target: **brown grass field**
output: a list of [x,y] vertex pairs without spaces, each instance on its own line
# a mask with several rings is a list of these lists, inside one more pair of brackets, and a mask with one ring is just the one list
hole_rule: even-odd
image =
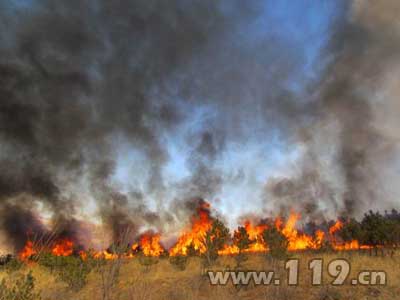
[[[305,252],[293,254],[291,258],[296,258],[300,259],[299,286],[289,286],[284,282],[279,286],[267,286],[251,284],[247,286],[234,286],[230,284],[223,286],[212,286],[202,266],[202,260],[196,256],[188,259],[185,270],[181,270],[171,263],[168,258],[155,258],[152,265],[144,264],[138,259],[133,259],[122,261],[109,261],[101,270],[91,271],[84,287],[75,293],[65,283],[52,274],[45,268],[36,264],[26,265],[20,269],[12,272],[1,271],[0,280],[4,278],[10,283],[22,274],[32,271],[35,281],[35,292],[41,292],[41,300],[58,300],[62,299],[87,300],[97,299],[120,300],[183,300],[212,299],[252,299],[279,300],[304,299],[327,300],[356,300],[379,299],[393,300],[400,299],[400,255],[380,257],[370,256],[366,253],[350,252],[322,253]],[[325,266],[322,286],[312,286],[308,262],[314,258],[323,258],[325,263],[337,258],[345,258],[351,263],[351,273],[345,285],[336,287],[329,284],[333,279],[326,272]],[[387,274],[387,286],[354,286],[350,285],[350,279],[358,274],[362,270],[384,270]],[[273,268],[273,263],[260,254],[250,254],[245,262],[241,265],[240,270],[269,270]],[[235,260],[227,255],[219,258],[213,267],[207,269],[218,270],[232,270],[235,265]],[[284,262],[274,262],[279,265],[275,268],[285,279]],[[111,277],[117,281],[113,286],[107,284]],[[117,263],[120,268],[118,274],[114,272]]]

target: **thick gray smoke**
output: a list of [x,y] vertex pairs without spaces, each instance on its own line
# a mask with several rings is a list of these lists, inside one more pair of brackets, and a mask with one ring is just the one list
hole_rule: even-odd
[[[239,181],[254,182],[243,166],[254,166],[248,161],[232,172],[220,166],[227,152],[246,144],[276,138],[303,151],[295,165],[294,171],[283,178],[268,178],[264,195],[267,209],[294,207],[312,214],[340,213],[344,210],[351,214],[384,200],[377,180],[394,173],[396,150],[398,101],[393,97],[399,94],[388,73],[398,70],[399,31],[395,21],[398,4],[394,1],[365,4],[357,1],[343,6],[334,22],[334,33],[329,44],[321,54],[321,62],[327,65],[322,76],[308,85],[308,91],[297,93],[287,85],[301,71],[307,56],[304,50],[296,48],[290,37],[282,37],[272,32],[251,42],[247,32],[261,12],[259,1],[180,1],[104,1],[100,0],[86,1],[33,1],[25,5],[0,2],[0,113],[0,226],[7,239],[16,250],[20,249],[27,231],[45,232],[50,231],[38,220],[38,212],[49,213],[52,223],[65,235],[78,235],[82,211],[92,198],[100,221],[111,230],[114,242],[126,231],[138,231],[143,224],[166,230],[170,223],[181,221],[181,213],[187,211],[184,199],[211,198],[223,191],[227,182],[234,185]],[[184,146],[187,175],[177,182],[168,180],[164,172],[171,159],[167,139],[178,136]],[[118,158],[122,149],[128,149],[142,159],[147,169],[133,165],[130,171],[143,179],[123,187],[113,179],[118,173]],[[386,186],[397,189],[394,181],[388,180]],[[197,124],[198,111],[203,111],[203,117]],[[148,198],[156,199],[150,206]]]
[[[2,214],[12,213],[13,221],[27,223],[16,226],[19,232],[36,228],[34,214],[23,218],[28,212],[25,208],[40,204],[53,214],[54,223],[72,221],[82,201],[79,190],[84,185],[96,200],[102,220],[112,229],[114,237],[127,228],[136,228],[136,224],[145,220],[156,222],[158,217],[147,211],[142,195],[165,189],[161,171],[169,156],[159,137],[177,126],[184,117],[171,98],[183,93],[171,87],[170,79],[178,69],[188,63],[214,39],[232,26],[237,26],[236,15],[244,20],[255,13],[254,3],[244,4],[237,0],[229,4],[238,9],[236,14],[224,14],[222,6],[213,1],[196,1],[189,4],[183,1],[164,2],[132,1],[113,2],[107,1],[67,1],[57,4],[52,1],[32,2],[28,9],[9,3],[1,2],[0,85],[0,132],[1,144],[0,205]],[[111,182],[111,176],[115,173],[116,153],[119,143],[127,144],[143,154],[150,164],[145,186],[125,193]],[[2,227],[11,243],[17,234],[8,221],[2,217]],[[199,163],[195,170],[207,168]],[[200,143],[199,154],[203,151]],[[30,197],[21,198],[25,194]]]
[[393,88],[390,78],[399,72],[400,32],[398,25],[397,14],[400,10],[399,1],[383,1],[377,2],[353,1],[346,19],[336,24],[336,31],[323,55],[332,59],[320,82],[313,88],[315,92],[309,110],[313,115],[313,125],[301,129],[300,140],[304,147],[304,152],[292,177],[274,179],[269,181],[266,187],[266,196],[275,200],[275,205],[286,210],[290,207],[319,215],[323,213],[352,215],[359,216],[369,209],[386,209],[398,205],[399,191],[388,176],[395,176],[399,169],[398,131],[400,124],[398,120],[391,119],[390,123],[383,117],[384,111],[392,110],[391,114],[399,114],[398,91]]

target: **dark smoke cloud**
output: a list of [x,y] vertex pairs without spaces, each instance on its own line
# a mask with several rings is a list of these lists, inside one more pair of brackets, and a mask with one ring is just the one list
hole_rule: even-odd
[[32,211],[32,207],[29,206],[29,202],[24,198],[19,198],[18,201],[24,203],[25,205],[13,203],[3,203],[0,211],[2,218],[0,223],[1,227],[6,229],[6,241],[12,241],[13,243],[14,250],[19,250],[23,248],[27,239],[31,237],[31,235],[36,235],[40,237],[46,236],[48,233],[48,231],[42,224],[39,220],[39,217]]
[[224,146],[223,143],[223,138],[217,136],[216,132],[204,131],[197,135],[190,137],[191,140],[189,144],[195,145],[194,149],[190,152],[190,156],[187,162],[191,175],[184,181],[180,183],[181,194],[185,197],[203,197],[211,200],[219,191],[222,185],[223,179],[223,174],[216,168],[215,163],[218,156]]
[[[70,1],[34,1],[26,7],[0,2],[0,165],[0,207],[3,230],[15,248],[20,249],[26,229],[43,231],[35,211],[42,209],[50,212],[61,235],[84,236],[78,216],[88,194],[95,200],[100,219],[112,232],[112,239],[117,242],[126,229],[138,233],[144,223],[162,229],[190,214],[186,199],[210,199],[222,191],[225,183],[245,179],[245,170],[235,170],[240,177],[221,169],[220,160],[231,147],[251,141],[269,141],[274,137],[305,150],[293,174],[268,181],[265,189],[268,205],[282,209],[295,206],[313,216],[345,210],[350,214],[380,198],[377,180],[394,152],[397,123],[395,117],[388,128],[376,124],[376,118],[382,118],[384,109],[375,105],[368,86],[380,91],[384,84],[373,79],[386,77],[391,65],[398,59],[399,39],[392,14],[398,4],[391,1],[370,5],[344,1],[334,25],[335,34],[321,56],[320,62],[328,63],[323,75],[309,84],[308,90],[297,93],[287,86],[293,78],[298,78],[308,55],[289,38],[272,32],[249,43],[248,28],[261,12],[259,1],[144,1]],[[142,176],[144,183],[122,188],[112,178],[117,172],[117,154],[122,145],[141,153],[147,169],[132,170]],[[162,172],[171,158],[164,137],[182,134],[187,154],[186,164],[189,174],[179,182],[168,183]],[[205,107],[207,116],[196,129],[183,127]],[[147,196],[156,198],[156,207],[148,208]],[[171,205],[164,205],[164,200],[176,197]],[[173,187],[174,197],[169,194]]]
[[[168,131],[183,120],[176,105],[170,101],[159,102],[158,97],[168,98],[170,88],[167,79],[181,66],[191,61],[193,56],[200,52],[214,36],[220,35],[230,26],[235,26],[237,15],[224,14],[221,6],[216,1],[197,1],[190,3],[182,1],[165,2],[131,1],[73,1],[56,4],[52,1],[32,2],[30,9],[19,8],[7,3],[1,4],[2,36],[0,50],[0,138],[4,150],[0,160],[4,170],[0,175],[0,204],[3,214],[8,215],[7,203],[9,199],[25,193],[32,196],[28,202],[42,202],[58,219],[62,218],[64,223],[68,215],[74,223],[74,213],[79,201],[61,195],[66,193],[63,185],[67,181],[69,185],[78,184],[83,177],[89,178],[89,185],[99,204],[99,208],[103,221],[110,225],[116,238],[121,229],[133,226],[144,219],[155,221],[158,217],[147,211],[139,194],[143,192],[148,193],[163,189],[162,167],[168,159],[168,155],[159,138],[163,131]],[[127,143],[143,152],[150,163],[147,185],[140,193],[122,193],[112,184],[110,178],[115,172],[115,138],[121,138]],[[13,218],[18,222],[22,222],[21,228],[35,228],[34,218],[23,218],[18,215],[19,210],[24,215],[23,205],[19,204],[13,207]],[[254,13],[254,4],[244,4],[239,1],[234,1],[240,8],[240,18],[246,18]],[[3,228],[10,237],[16,234],[6,221]],[[19,242],[14,246],[21,247]]]
[[313,125],[300,130],[300,141],[306,149],[302,159],[297,167],[299,171],[292,177],[271,180],[266,186],[266,195],[278,206],[287,209],[294,206],[305,211],[312,206],[312,210],[333,212],[339,214],[360,216],[367,208],[383,209],[389,207],[395,193],[388,193],[384,191],[388,187],[385,183],[386,179],[381,178],[386,170],[397,168],[395,156],[399,153],[396,147],[398,140],[386,132],[398,128],[399,124],[393,123],[389,129],[385,123],[378,123],[376,119],[381,109],[390,103],[383,102],[381,108],[378,103],[382,94],[389,93],[389,99],[398,96],[390,91],[381,80],[398,68],[395,62],[399,60],[400,40],[399,31],[396,27],[396,19],[393,15],[393,9],[399,11],[400,7],[396,1],[384,1],[377,3],[355,1],[349,4],[348,13],[336,26],[336,31],[323,54],[332,60],[321,79],[314,88],[315,92],[309,111],[312,112]]
[[[383,89],[374,82],[374,78],[382,78],[391,70],[390,65],[399,59],[400,41],[399,36],[393,36],[389,33],[392,29],[388,26],[371,29],[357,19],[362,18],[363,12],[354,11],[354,19],[349,21],[338,33],[335,47],[338,54],[333,66],[324,82],[321,98],[320,111],[336,118],[341,125],[339,136],[338,161],[341,165],[346,186],[343,198],[344,202],[344,211],[349,214],[355,214],[372,205],[379,207],[385,205],[387,195],[383,195],[380,190],[382,187],[379,181],[380,170],[374,166],[374,162],[380,159],[392,159],[394,141],[384,136],[383,132],[378,128],[383,125],[375,123],[375,109],[373,105],[374,97],[370,94],[374,88]],[[380,13],[385,13],[390,8],[390,1],[377,8]],[[369,22],[374,23],[378,22],[374,16],[370,16]],[[355,2],[353,9],[357,9]],[[400,9],[399,4],[396,9]]]

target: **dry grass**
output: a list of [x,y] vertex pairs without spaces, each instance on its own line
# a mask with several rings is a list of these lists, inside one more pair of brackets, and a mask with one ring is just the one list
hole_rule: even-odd
[[[300,281],[298,287],[279,286],[244,286],[239,288],[231,285],[223,286],[211,286],[208,281],[208,277],[202,275],[203,269],[201,260],[197,258],[190,258],[186,269],[182,271],[171,265],[167,258],[159,259],[158,263],[148,266],[141,264],[138,259],[122,261],[119,274],[110,296],[110,300],[186,300],[219,299],[252,299],[285,300],[299,299],[322,300],[369,300],[373,299],[392,300],[400,299],[400,256],[388,257],[371,257],[364,254],[345,252],[332,254],[302,253],[297,254],[293,257],[300,259]],[[336,287],[329,285],[312,287],[310,283],[310,277],[307,263],[314,258],[323,258],[326,263],[336,258],[345,258],[351,262],[352,269],[350,278],[354,277],[360,270],[365,269],[383,270],[387,272],[388,280],[387,286],[381,287],[351,286],[348,281],[344,286]],[[87,285],[79,292],[73,292],[63,283],[54,278],[45,268],[35,265],[30,265],[17,272],[26,272],[33,269],[33,274],[36,279],[36,288],[42,291],[42,300],[65,299],[83,300],[102,299],[102,287],[101,272],[92,272],[89,276]],[[250,255],[248,260],[243,265],[242,270],[271,270],[272,266],[262,255]],[[221,257],[212,269],[219,270],[233,269],[235,262],[231,257]],[[11,275],[0,272],[0,278]],[[328,275],[324,272],[324,279],[330,279]]]

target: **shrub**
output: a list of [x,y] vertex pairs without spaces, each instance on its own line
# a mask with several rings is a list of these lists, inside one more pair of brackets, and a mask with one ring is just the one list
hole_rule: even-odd
[[23,265],[23,262],[16,258],[10,255],[8,255],[2,259],[2,263],[3,262],[0,266],[0,268],[4,270],[8,273],[12,273],[16,271],[20,270]]
[[203,243],[206,250],[204,254],[206,261],[206,265],[211,265],[218,257],[218,251],[222,249],[229,238],[230,237],[229,233],[229,229],[219,220],[215,219],[212,224],[210,229],[206,233]]
[[320,248],[319,247],[316,251],[321,253],[332,252],[335,250],[333,247],[331,242],[327,240],[326,240],[322,242]]
[[364,215],[364,217],[361,223],[361,227],[363,231],[363,237],[362,242],[367,245],[371,246],[375,248],[375,255],[379,254],[378,253],[377,245],[387,245],[390,238],[390,223],[388,219],[383,216],[378,212],[375,213],[369,210],[369,213]]
[[4,279],[0,282],[0,300],[40,300],[40,292],[34,292],[34,284],[35,280],[30,271],[27,275],[21,275],[15,282],[11,282]]
[[9,254],[7,255],[0,255],[0,266],[2,266],[8,263],[13,257],[13,255]]
[[268,256],[274,259],[283,260],[287,259],[288,257],[288,253],[287,249],[288,245],[288,241],[286,237],[279,231],[274,227],[272,227],[272,228],[264,230],[263,234],[263,238],[269,249]]
[[150,267],[153,265],[157,264],[159,262],[159,258],[158,257],[154,257],[141,255],[139,257],[139,263],[143,266],[145,267],[145,271],[149,271]]
[[87,280],[87,276],[90,272],[94,266],[90,261],[83,260],[79,257],[73,256],[55,256],[51,254],[42,254],[38,260],[39,264],[48,268],[51,272],[56,274],[59,279],[67,283],[70,288],[76,291],[82,288],[86,284]]
[[243,253],[243,250],[248,249],[251,243],[249,235],[246,230],[245,227],[241,226],[234,232],[233,239],[233,244],[239,249],[239,253],[234,257],[236,262],[236,267],[239,268],[242,262],[246,261],[246,257]]
[[72,257],[74,258],[67,261],[64,267],[57,271],[58,275],[60,279],[68,284],[68,286],[74,290],[78,290],[82,288],[86,284],[87,280],[87,275],[91,272],[91,268],[89,265],[78,258]]
[[338,233],[341,238],[346,242],[351,242],[349,241],[355,240],[362,241],[364,238],[365,234],[361,226],[361,224],[354,219],[350,219],[348,222],[344,223],[343,227],[340,229]]
[[185,270],[187,265],[188,259],[188,257],[187,256],[183,256],[179,255],[181,256],[174,256],[170,257],[169,261],[171,265],[172,265],[179,270],[183,271],[184,270]]

